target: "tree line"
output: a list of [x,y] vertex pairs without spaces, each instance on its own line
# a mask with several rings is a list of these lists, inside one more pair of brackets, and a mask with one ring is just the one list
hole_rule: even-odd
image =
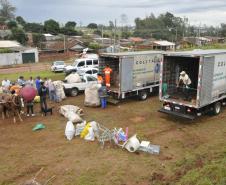
[[[117,29],[113,21],[109,21],[109,25],[99,25],[95,23],[91,23],[87,25],[87,28],[92,30],[93,33],[104,37],[112,37],[116,33],[115,38],[127,38],[133,36],[145,38],[165,39],[171,41],[179,41],[182,37],[187,36],[213,36],[226,37],[226,24],[222,23],[220,27],[206,26],[201,27],[193,26],[189,24],[189,20],[185,18],[178,17],[169,12],[156,16],[152,13],[143,19],[139,18],[135,18],[135,27],[128,26],[128,18],[126,14],[122,14],[120,24],[117,25]],[[11,30],[12,34],[1,39],[7,39],[16,40],[25,45],[28,40],[26,32],[30,32],[32,33],[34,45],[37,46],[45,39],[42,33],[49,33],[54,35],[61,34],[71,36],[81,35],[85,34],[80,30],[76,29],[77,23],[74,21],[69,21],[62,26],[57,21],[52,19],[46,20],[43,24],[31,22],[26,22],[23,17],[19,16],[15,17],[16,7],[11,4],[8,0],[0,0],[0,24],[6,24],[9,29]]]

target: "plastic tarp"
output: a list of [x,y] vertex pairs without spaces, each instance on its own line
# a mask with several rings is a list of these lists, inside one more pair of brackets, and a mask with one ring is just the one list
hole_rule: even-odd
[[98,93],[99,86],[98,84],[94,84],[90,86],[85,89],[85,100],[84,104],[85,106],[96,107],[100,106],[100,99]]
[[72,74],[71,74],[66,77],[65,80],[67,80],[67,83],[78,83],[82,81],[80,76],[76,73]]

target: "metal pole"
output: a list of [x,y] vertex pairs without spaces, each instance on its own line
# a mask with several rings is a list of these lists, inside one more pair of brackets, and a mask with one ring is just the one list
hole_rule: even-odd
[[115,49],[116,45],[115,47],[116,43],[116,20],[115,18],[115,22],[114,35],[114,51],[115,53]]
[[65,53],[66,45],[65,34],[64,36],[63,34],[64,40],[64,51]]

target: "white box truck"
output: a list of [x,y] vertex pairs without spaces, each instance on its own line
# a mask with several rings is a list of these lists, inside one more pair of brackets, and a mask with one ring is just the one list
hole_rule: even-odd
[[[226,105],[226,50],[192,50],[194,51],[173,52],[165,53],[163,57],[163,62],[161,62],[160,79],[160,99],[163,103],[163,107],[158,111],[165,113],[185,118],[191,119],[195,119],[195,117],[202,115],[208,112],[212,112],[216,115],[221,112],[222,105]],[[184,70],[189,77],[191,81],[190,87],[178,86],[179,75]]]
[[[159,87],[160,63],[163,57],[162,52],[160,51],[141,51],[139,52],[132,52],[110,53],[106,53],[100,54],[99,63],[99,72],[104,76],[103,70],[106,66],[108,64],[113,71],[111,75],[111,86],[109,90],[110,96],[115,100],[119,100],[124,99],[128,97],[135,96],[139,96],[140,100],[145,100],[155,87],[157,90]],[[117,103],[118,101],[114,101]]]

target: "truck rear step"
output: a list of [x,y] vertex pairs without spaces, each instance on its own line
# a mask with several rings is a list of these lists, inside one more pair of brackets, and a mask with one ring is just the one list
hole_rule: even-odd
[[182,118],[189,119],[190,120],[194,120],[196,117],[197,116],[185,114],[177,112],[173,112],[173,111],[166,110],[163,108],[159,109],[161,110],[157,110],[162,113],[168,114]]

